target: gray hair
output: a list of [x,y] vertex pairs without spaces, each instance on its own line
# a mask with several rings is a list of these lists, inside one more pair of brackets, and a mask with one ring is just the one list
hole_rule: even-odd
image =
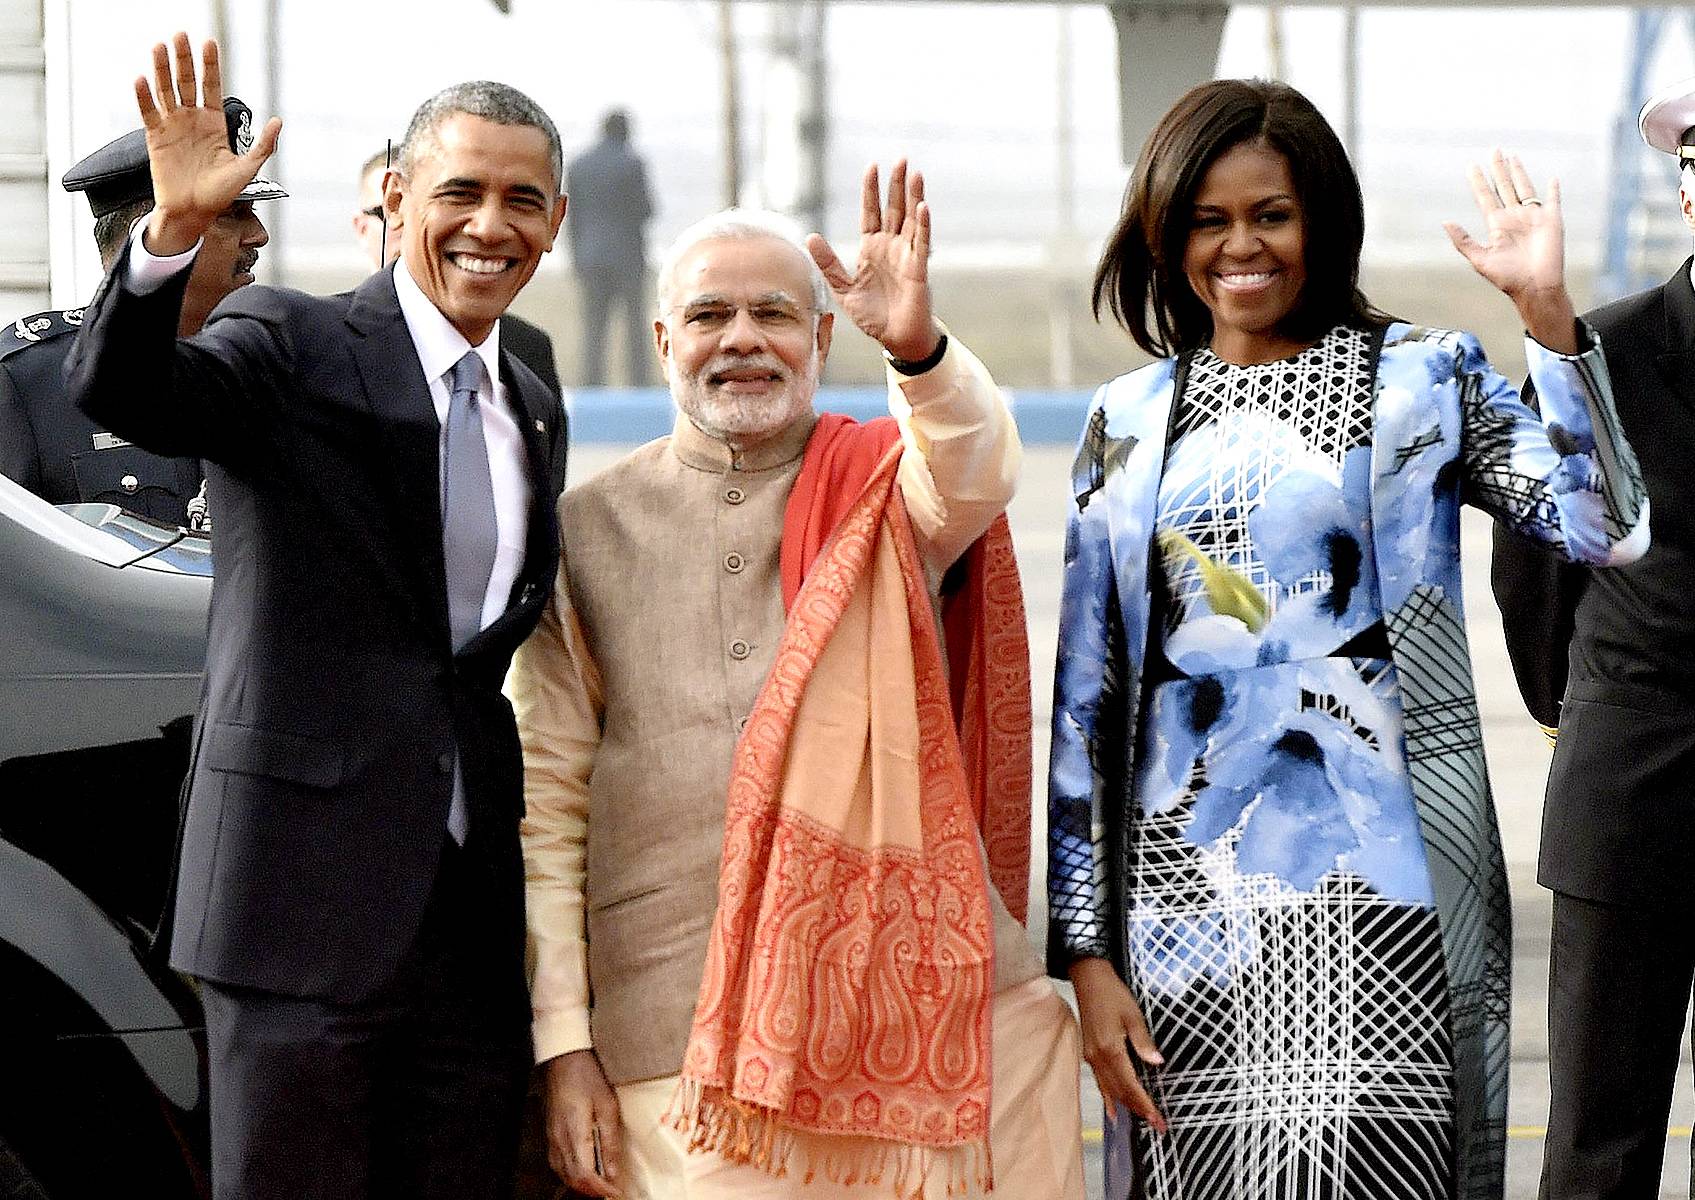
[[704,242],[721,239],[773,238],[795,248],[806,265],[812,292],[811,298],[815,313],[822,314],[830,311],[830,289],[821,271],[807,249],[799,226],[790,218],[772,211],[731,207],[688,226],[673,240],[660,257],[657,273],[656,299],[659,315],[663,318],[670,300],[677,264],[690,251]]
[[432,140],[441,124],[454,115],[467,114],[502,125],[532,127],[544,133],[548,142],[550,163],[556,188],[562,192],[564,163],[561,139],[556,127],[544,110],[525,94],[508,85],[494,81],[478,80],[456,84],[439,91],[421,104],[410,121],[403,141],[396,154],[395,166],[403,175],[410,176],[417,156],[423,145]]
[[150,195],[132,201],[96,219],[94,229],[94,236],[104,269],[109,271],[129,236],[136,221],[149,214],[154,206],[154,198]]

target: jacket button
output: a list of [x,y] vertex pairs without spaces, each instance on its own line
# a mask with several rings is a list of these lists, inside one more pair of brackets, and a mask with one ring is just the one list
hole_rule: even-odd
[[121,479],[119,483],[120,488],[127,494],[133,494],[139,489],[139,479],[133,474],[126,474]]
[[454,763],[454,756],[452,752],[444,752],[438,756],[437,762],[438,772],[443,775],[451,775]]
[[724,566],[727,572],[734,574],[741,572],[744,566],[744,561],[741,555],[735,552],[729,552],[724,559]]
[[732,505],[739,505],[745,500],[745,493],[740,487],[734,486],[730,486],[723,492],[723,497],[726,502]]
[[744,732],[749,722],[749,717],[744,716],[737,720],[736,725],[738,735]]
[[751,647],[746,641],[738,638],[732,641],[729,646],[728,651],[731,657],[739,661],[747,658],[751,652]]

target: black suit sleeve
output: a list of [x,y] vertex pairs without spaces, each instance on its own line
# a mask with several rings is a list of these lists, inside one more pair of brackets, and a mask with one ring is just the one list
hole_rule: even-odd
[[[1589,568],[1566,561],[1543,545],[1498,524],[1494,526],[1490,585],[1502,615],[1506,646],[1519,691],[1531,716],[1551,735],[1559,722],[1560,709],[1567,683],[1569,647],[1575,630],[1575,613],[1588,578]],[[1535,408],[1534,390],[1528,380],[1522,393],[1526,403]]]
[[1567,681],[1569,648],[1575,628],[1575,612],[1586,582],[1587,568],[1563,561],[1539,544],[1498,525],[1493,530],[1491,586],[1502,615],[1506,646],[1521,696],[1532,717],[1549,732],[1556,728]]
[[544,330],[508,312],[502,319],[502,340],[505,347],[537,376],[552,394],[556,401],[562,401],[562,387],[558,374],[551,339]]
[[550,464],[550,481],[554,497],[561,495],[565,488],[567,473],[567,462],[569,439],[569,422],[568,413],[562,408],[560,412],[558,428],[554,439]]
[[33,424],[10,368],[0,363],[0,473],[39,495],[44,490],[39,450]]
[[159,455],[208,459],[240,473],[265,463],[276,436],[280,385],[289,379],[293,360],[279,303],[266,288],[241,288],[219,305],[201,333],[181,340],[175,335],[189,272],[182,271],[151,293],[139,296],[125,286],[129,253],[126,246],[89,307],[64,369],[71,401],[103,427]]

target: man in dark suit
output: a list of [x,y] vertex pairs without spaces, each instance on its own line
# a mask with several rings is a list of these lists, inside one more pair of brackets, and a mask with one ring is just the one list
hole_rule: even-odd
[[498,319],[552,244],[564,215],[558,135],[544,111],[504,84],[464,83],[433,96],[415,114],[383,201],[404,242],[400,261],[347,294],[325,298],[254,286],[234,294],[193,339],[174,338],[187,265],[208,226],[272,152],[280,123],[273,118],[250,153],[237,157],[220,136],[217,46],[203,50],[204,101],[185,34],[136,87],[152,160],[156,206],[92,301],[66,370],[71,393],[84,410],[140,445],[205,461],[218,532],[206,678],[181,847],[172,965],[202,979],[209,1049],[214,1193],[227,1200],[496,1197],[508,1194],[530,1057],[520,848],[521,766],[512,710],[500,690],[512,652],[534,626],[558,564],[554,507],[564,470],[564,413],[540,380],[499,347]]
[[605,362],[608,326],[614,309],[619,309],[625,354],[627,386],[639,386],[646,382],[652,343],[652,300],[644,291],[645,265],[644,228],[654,212],[642,159],[629,146],[630,129],[628,114],[616,108],[603,117],[600,140],[569,163],[566,188],[572,199],[567,231],[582,302],[582,382],[589,387],[607,383]]
[[[382,207],[383,183],[391,153],[385,148],[368,157],[361,169],[358,198],[359,206],[351,219],[355,235],[373,270],[388,266],[399,256],[401,246],[400,231],[388,225]],[[501,346],[531,369],[557,397],[563,398],[552,342],[546,331],[509,311],[500,318]]]
[[[111,503],[166,524],[186,525],[202,483],[201,465],[194,458],[166,458],[136,447],[96,424],[74,406],[64,392],[63,365],[83,316],[83,308],[44,311],[18,320],[0,334],[0,472],[56,505],[85,501]],[[255,178],[207,231],[207,247],[196,259],[186,290],[178,331],[185,335],[197,332],[214,306],[233,290],[251,281],[260,250],[269,240],[253,202],[284,197],[287,193],[273,181]],[[152,209],[153,195],[144,133],[138,128],[101,147],[72,167],[61,180],[66,190],[85,193],[95,220],[94,234],[104,268],[109,271],[133,224]],[[251,113],[247,106],[232,96],[224,104],[230,147],[240,154],[251,144]],[[203,501],[194,514],[204,516]]]
[[[1534,717],[1556,738],[1545,803],[1538,880],[1554,892],[1549,1005],[1551,1097],[1541,1193],[1548,1200],[1657,1197],[1673,1086],[1695,972],[1695,691],[1695,489],[1689,484],[1695,457],[1695,293],[1691,259],[1663,285],[1605,306],[1585,316],[1601,338],[1621,421],[1639,459],[1652,507],[1652,546],[1630,566],[1589,571],[1557,562],[1524,540],[1497,531],[1492,578],[1521,692]],[[1695,231],[1695,79],[1665,91],[1642,109],[1640,127],[1649,145],[1680,157],[1682,212]]]

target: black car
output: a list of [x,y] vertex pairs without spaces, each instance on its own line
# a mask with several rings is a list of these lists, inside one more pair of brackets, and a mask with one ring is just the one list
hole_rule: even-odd
[[0,1197],[15,1200],[145,1193],[176,1197],[206,1196],[206,1087],[200,1011],[192,989],[149,950],[164,904],[204,650],[211,563],[207,538],[148,522],[105,504],[55,507],[0,477],[0,876]]
[[[0,1200],[67,1200],[137,1194],[183,1200],[210,1196],[204,1022],[193,988],[155,947],[175,859],[179,809],[205,652],[212,565],[210,538],[101,504],[51,505],[0,475],[0,1158]],[[531,1091],[516,1193],[523,1200],[548,1200],[562,1190],[546,1162],[539,1093]]]

